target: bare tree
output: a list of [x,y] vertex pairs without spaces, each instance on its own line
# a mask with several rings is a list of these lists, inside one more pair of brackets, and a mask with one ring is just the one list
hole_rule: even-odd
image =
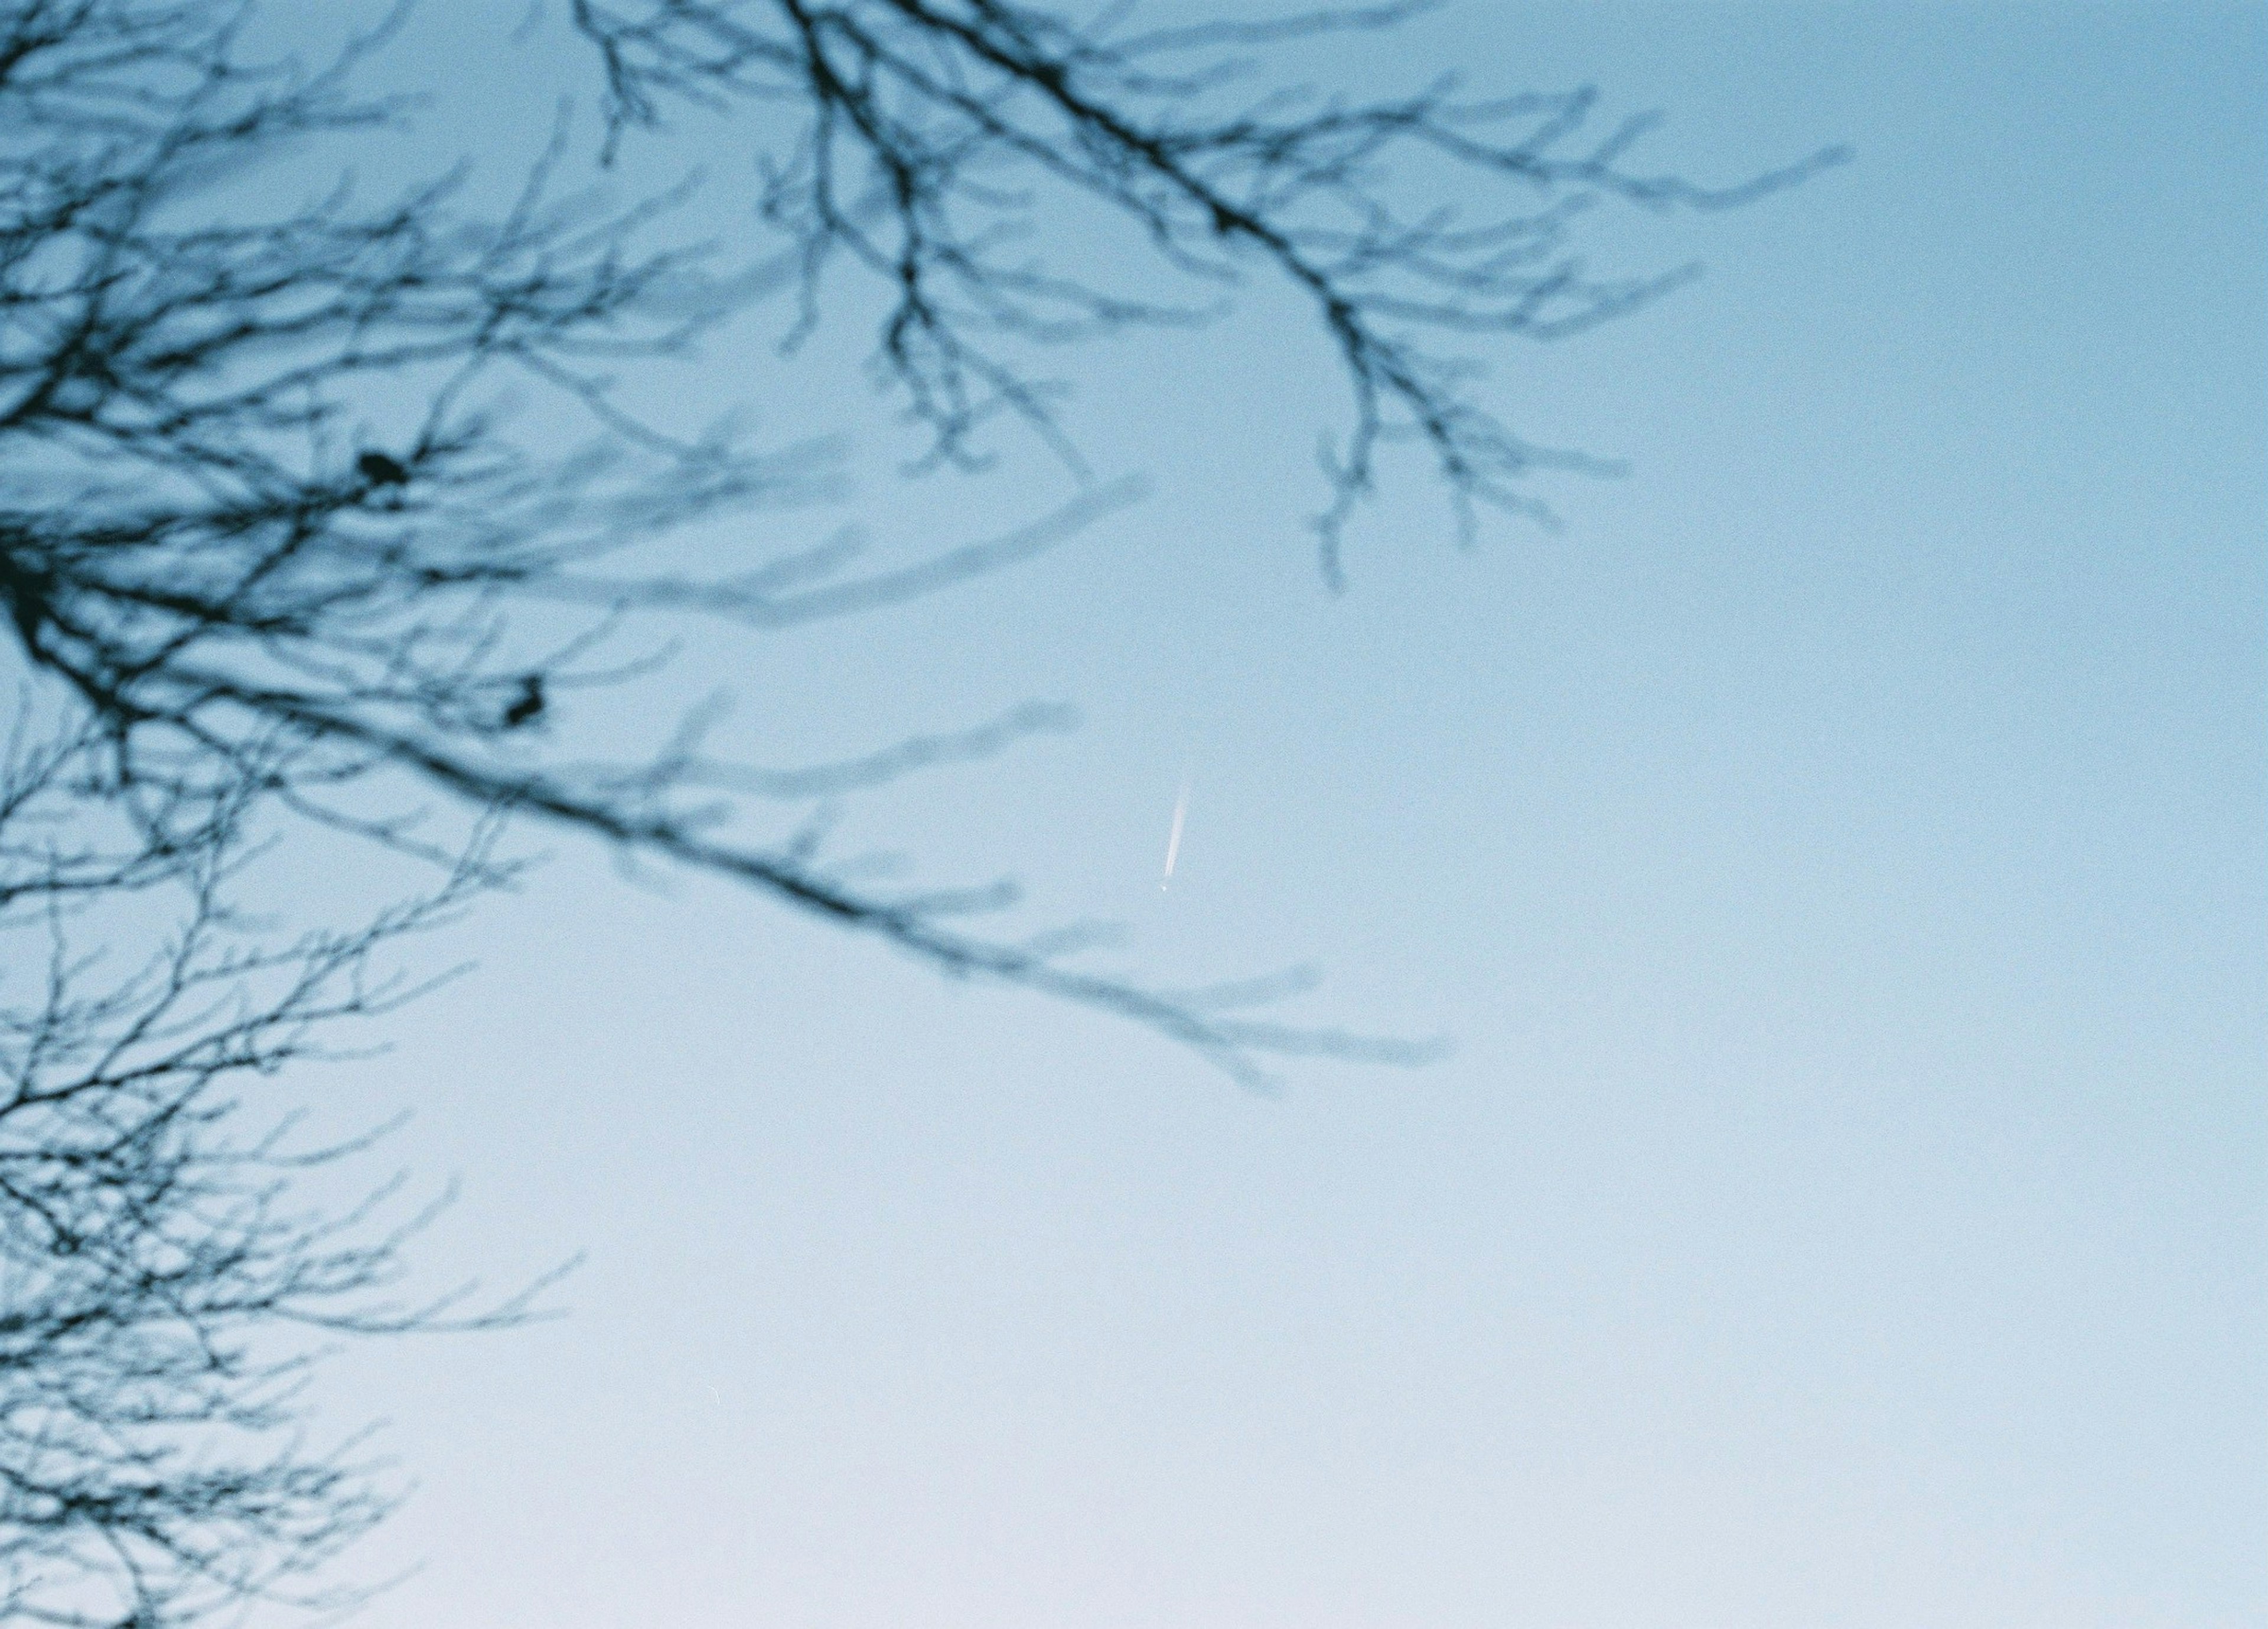
[[[273,158],[315,163],[411,112],[356,85],[395,34],[398,12],[313,71],[246,48],[249,5],[217,0],[0,0],[0,576],[28,719],[0,797],[0,936],[43,949],[0,984],[8,1101],[0,1104],[0,1557],[11,1612],[66,1623],[166,1624],[304,1574],[383,1510],[370,1478],[333,1456],[205,1458],[207,1442],[260,1443],[291,1422],[295,1355],[264,1356],[258,1333],[293,1324],[391,1330],[447,1323],[448,1308],[376,1303],[400,1236],[287,1207],[292,1154],[235,1132],[224,1082],[270,1072],[402,994],[364,977],[379,947],[451,915],[497,874],[466,824],[548,825],[715,875],[961,974],[1002,981],[1119,1013],[1254,1080],[1270,1053],[1412,1061],[1429,1049],[1256,1016],[1299,977],[1170,991],[1087,969],[1079,932],[1016,940],[966,925],[1012,888],[878,891],[826,853],[820,801],[1062,723],[1047,707],[820,764],[775,770],[710,757],[696,718],[630,763],[578,765],[552,748],[546,723],[570,697],[643,672],[610,656],[624,630],[695,618],[755,635],[928,594],[1046,549],[1130,494],[1107,483],[1021,529],[862,576],[841,543],[717,561],[700,576],[644,564],[688,526],[825,490],[814,447],[754,448],[728,424],[688,437],[632,416],[611,382],[625,370],[685,354],[785,274],[798,343],[841,278],[871,278],[887,295],[873,356],[883,385],[927,431],[932,462],[968,465],[1019,424],[1083,470],[1054,413],[1039,351],[1133,325],[1220,320],[1238,284],[1272,278],[1308,301],[1349,389],[1317,518],[1325,576],[1336,584],[1346,528],[1397,441],[1427,455],[1469,527],[1481,507],[1543,516],[1525,477],[1587,459],[1520,437],[1488,411],[1465,348],[1498,335],[1556,339],[1630,312],[1686,275],[1593,276],[1574,252],[1586,209],[1713,209],[1749,202],[1837,159],[1832,151],[1720,189],[1629,167],[1642,118],[1586,137],[1590,92],[1468,100],[1449,82],[1382,101],[1313,96],[1266,77],[1273,55],[1305,39],[1401,23],[1410,4],[1149,31],[994,0],[574,0],[570,20],[606,97],[604,139],[582,158],[567,123],[508,208],[475,210],[460,169],[379,199],[342,181],[284,207],[243,178]],[[749,112],[761,240],[705,255],[666,246],[672,190],[611,214],[576,202],[576,180],[688,107]],[[318,829],[440,866],[437,889],[354,932],[260,938],[235,903],[247,837]],[[1101,208],[1149,258],[1129,288],[1101,288],[1043,252],[1065,210]],[[581,445],[543,451],[504,388],[530,383],[582,418]],[[117,911],[171,925],[149,959],[101,958]],[[777,806],[779,836],[757,839],[718,802]],[[417,405],[382,445],[364,429],[378,398]],[[465,814],[453,838],[423,815],[433,802]]]

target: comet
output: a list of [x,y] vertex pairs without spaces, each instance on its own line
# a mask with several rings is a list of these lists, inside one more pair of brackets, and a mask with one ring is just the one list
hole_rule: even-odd
[[1161,892],[1167,888],[1175,867],[1183,832],[1189,792],[1189,780],[1185,777],[1179,792],[1174,807],[1160,886]]

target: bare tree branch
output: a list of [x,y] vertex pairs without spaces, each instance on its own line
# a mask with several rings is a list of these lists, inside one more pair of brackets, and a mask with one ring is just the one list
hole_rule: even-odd
[[[1452,76],[1403,98],[1358,103],[1263,79],[1248,52],[1325,35],[1391,28],[1431,5],[1402,4],[1129,33],[1114,27],[1124,7],[1088,26],[1010,0],[574,0],[574,20],[603,63],[614,135],[661,126],[673,103],[722,110],[743,101],[790,109],[798,134],[761,158],[760,210],[796,245],[807,332],[827,276],[847,261],[893,291],[877,358],[945,461],[970,460],[978,431],[1005,410],[1057,437],[1048,397],[1003,347],[1013,342],[1074,342],[1128,323],[1200,321],[1223,288],[1260,271],[1303,294],[1336,351],[1350,390],[1351,428],[1323,456],[1331,495],[1317,520],[1327,575],[1336,584],[1344,524],[1374,484],[1382,446],[1399,437],[1422,441],[1469,527],[1475,504],[1548,519],[1525,481],[1536,469],[1603,466],[1514,434],[1474,394],[1475,361],[1439,346],[1487,335],[1561,338],[1628,313],[1689,278],[1690,265],[1629,277],[1591,272],[1574,240],[1582,214],[1607,202],[1653,211],[1734,208],[1798,182],[1848,156],[1835,147],[1721,188],[1626,166],[1651,114],[1589,135],[1595,92],[1470,98]],[[1199,303],[1106,289],[1026,249],[1072,199],[1097,203],[1134,228],[1152,253],[1140,281],[1182,280]]]
[[[436,1211],[385,1222],[399,1177],[337,1214],[298,1198],[296,1184],[313,1169],[350,1163],[383,1132],[310,1145],[286,1115],[248,1134],[238,1088],[296,1064],[340,1055],[325,1036],[392,1014],[424,987],[385,972],[376,959],[394,941],[444,925],[509,873],[476,850],[433,892],[345,932],[265,933],[227,900],[248,855],[238,827],[224,819],[170,855],[142,855],[130,888],[21,891],[0,908],[0,1612],[12,1621],[107,1627],[186,1623],[253,1597],[335,1605],[354,1596],[313,1576],[392,1507],[386,1469],[356,1440],[312,1447],[298,1428],[301,1390],[317,1351],[291,1330],[343,1335],[501,1327],[526,1316],[535,1291],[474,1308],[464,1289],[418,1301],[399,1298],[402,1249]],[[74,761],[107,752],[104,741],[65,737],[7,774],[1,838],[60,810],[85,814]],[[173,927],[138,956],[130,948],[158,903],[174,907]]]

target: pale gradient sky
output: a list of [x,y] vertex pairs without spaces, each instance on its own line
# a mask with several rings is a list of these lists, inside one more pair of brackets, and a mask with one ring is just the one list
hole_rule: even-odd
[[[1635,254],[1705,258],[1708,276],[1654,311],[1566,346],[1499,353],[1500,401],[1517,428],[1633,462],[1627,480],[1553,482],[1564,533],[1500,522],[1460,555],[1426,487],[1405,477],[1357,528],[1344,597],[1323,590],[1303,527],[1336,380],[1289,304],[1257,297],[1226,327],[1109,345],[1079,365],[1071,423],[1102,472],[1146,474],[1153,496],[1046,559],[923,603],[744,651],[695,649],[672,696],[729,681],[752,753],[841,752],[1047,698],[1079,705],[1083,729],[859,803],[851,826],[945,881],[1016,870],[1046,920],[1122,916],[1142,969],[1189,981],[1315,959],[1330,975],[1314,1016],[1457,1038],[1452,1059],[1416,1073],[1303,1065],[1263,1098],[1137,1029],[1018,994],[958,988],[824,927],[703,882],[641,888],[573,848],[440,947],[482,966],[401,1019],[393,1055],[316,1082],[346,1118],[415,1107],[401,1160],[467,1190],[422,1259],[499,1281],[587,1249],[557,1323],[349,1355],[325,1389],[338,1425],[379,1412],[423,1490],[360,1561],[426,1566],[363,1620],[426,1629],[2154,1629],[2268,1625],[2268,11],[2258,6],[1455,4],[1393,41],[1338,51],[1337,78],[1391,90],[1454,64],[1485,91],[1599,83],[1615,108],[1665,107],[1658,157],[1712,180],[1848,140],[1858,161],[1788,197],[1633,240]],[[428,8],[405,48],[442,97],[436,129],[526,149],[554,58],[505,55],[518,4]],[[729,347],[674,390],[751,404],[777,435],[846,428],[887,466],[840,326],[796,369]],[[849,512],[906,543],[957,541],[1063,495],[1062,476],[1015,461],[986,482],[875,483]],[[1183,777],[1189,806],[1172,890],[1156,885]],[[780,520],[790,542],[842,517]]]

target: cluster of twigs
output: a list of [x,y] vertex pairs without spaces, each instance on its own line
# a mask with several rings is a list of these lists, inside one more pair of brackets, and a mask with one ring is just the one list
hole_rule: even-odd
[[[1336,583],[1343,529],[1376,480],[1381,446],[1400,437],[1422,442],[1469,528],[1476,505],[1548,519],[1526,479],[1541,468],[1597,466],[1585,454],[1543,446],[1510,430],[1479,396],[1469,346],[1491,336],[1558,339],[1628,313],[1691,276],[1690,264],[1633,277],[1591,271],[1576,241],[1584,212],[1609,201],[1651,211],[1733,208],[1795,183],[1845,156],[1836,148],[1721,188],[1631,167],[1633,149],[1656,121],[1644,114],[1595,130],[1594,91],[1475,99],[1447,76],[1410,95],[1368,102],[1322,96],[1267,74],[1268,55],[1322,35],[1387,30],[1432,7],[1432,0],[1136,31],[1124,4],[1086,24],[1017,0],[574,0],[575,23],[602,55],[615,131],[659,125],[674,104],[722,110],[748,101],[788,108],[795,136],[759,156],[761,213],[795,244],[807,328],[834,264],[848,261],[891,291],[878,359],[945,460],[966,459],[986,421],[1006,410],[1053,436],[1048,398],[1000,341],[1076,342],[1128,324],[1201,321],[1207,306],[1154,293],[1160,283],[1202,294],[1264,275],[1305,298],[1336,352],[1351,394],[1349,428],[1323,454],[1330,496],[1318,518],[1326,574]],[[1057,267],[1044,248],[1068,202],[1101,206],[1139,234],[1133,286],[1109,288]]]
[[336,1604],[354,1596],[313,1581],[321,1566],[392,1506],[385,1470],[352,1439],[318,1448],[305,1441],[300,1393],[320,1336],[497,1327],[522,1318],[535,1290],[472,1310],[461,1292],[421,1301],[401,1299],[401,1249],[434,1208],[388,1223],[400,1178],[341,1208],[310,1200],[304,1179],[318,1168],[352,1164],[380,1132],[320,1143],[298,1136],[293,1117],[250,1111],[241,1088],[286,1066],[333,1055],[340,1027],[385,1017],[417,992],[376,961],[394,940],[441,925],[506,873],[476,851],[435,889],[352,929],[276,934],[231,903],[232,883],[254,855],[238,822],[248,810],[205,805],[201,829],[178,828],[167,849],[91,806],[112,754],[99,733],[19,729],[0,769],[0,1618],[91,1628],[186,1623],[253,1597]]

